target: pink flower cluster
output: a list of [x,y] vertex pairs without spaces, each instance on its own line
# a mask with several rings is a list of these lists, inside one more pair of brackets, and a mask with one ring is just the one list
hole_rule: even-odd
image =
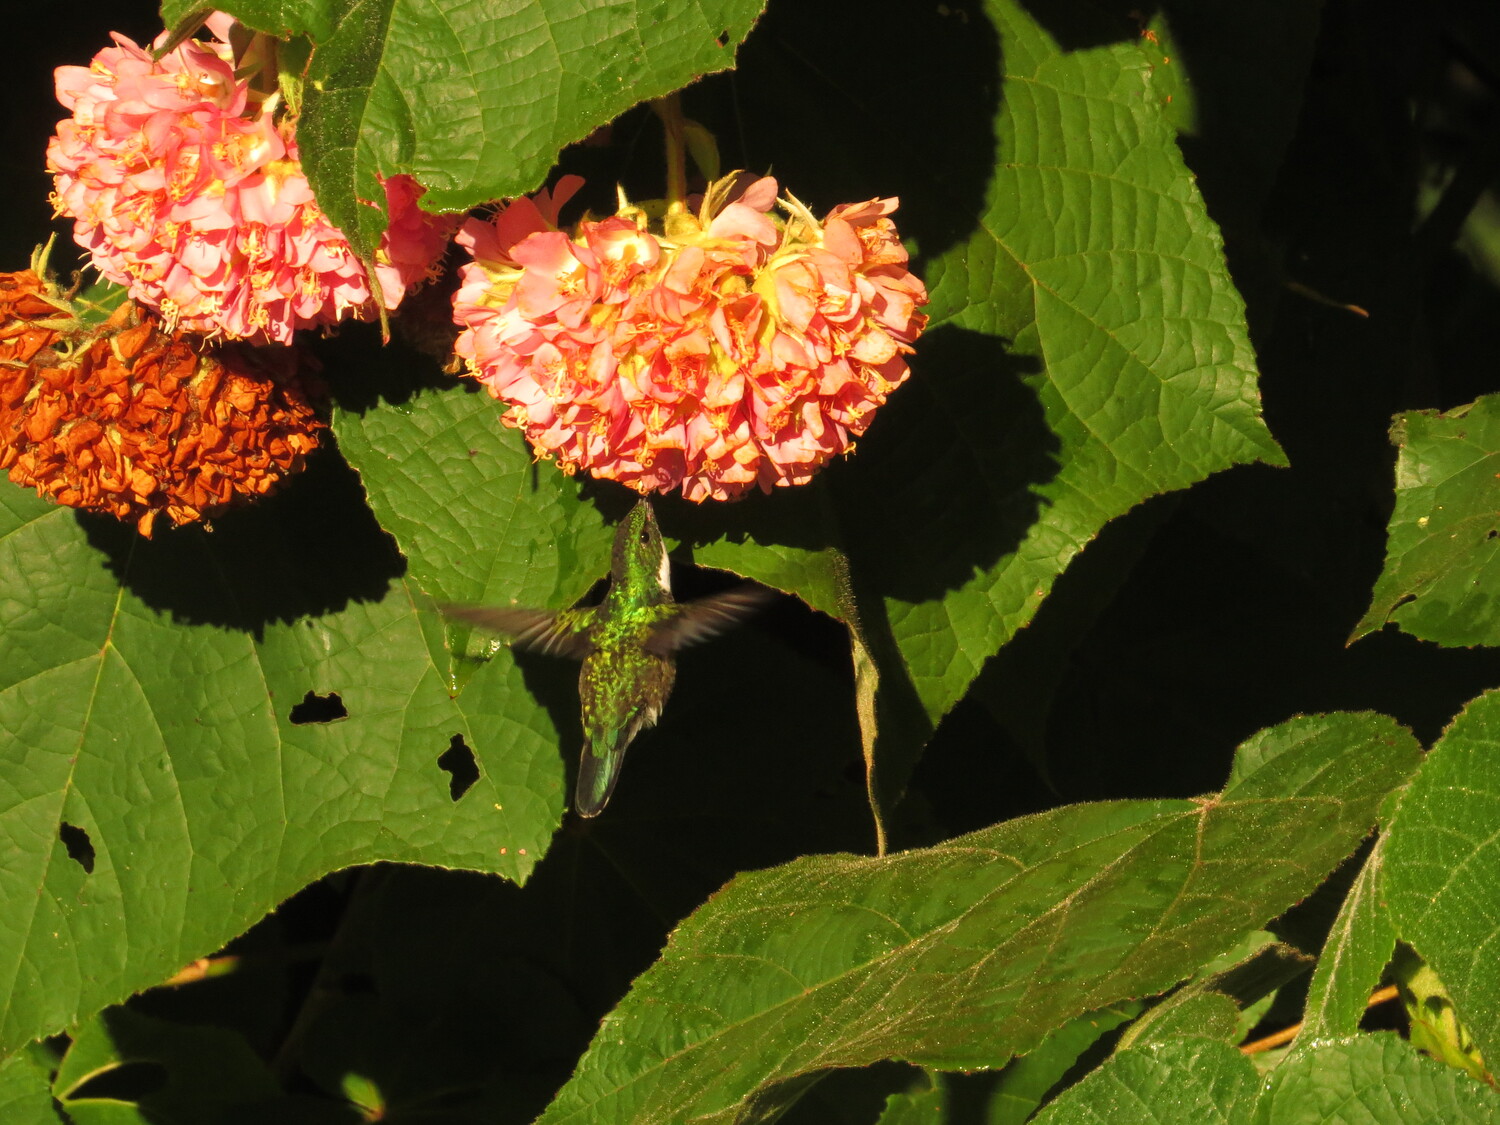
[[678,488],[692,501],[733,499],[751,488],[804,484],[828,459],[848,451],[892,390],[908,377],[906,357],[925,323],[926,288],[911,272],[890,216],[897,199],[836,206],[821,224],[790,200],[785,222],[770,215],[779,188],[773,178],[711,184],[698,215],[669,209],[663,232],[652,232],[641,209],[627,206],[603,221],[581,221],[572,235],[556,229],[558,209],[582,182],[568,176],[550,193],[516,201],[490,220],[468,220],[456,238],[473,256],[454,301],[459,353],[493,396],[511,405],[503,421],[523,430],[540,456],[555,456],[565,473],[581,468],[646,493]]
[[[73,116],[60,122],[46,154],[57,184],[53,200],[58,213],[75,218],[75,237],[107,279],[128,287],[131,296],[159,312],[168,326],[211,336],[288,342],[296,328],[333,324],[348,315],[368,317],[375,313],[368,277],[343,236],[319,209],[301,167],[291,122],[274,119],[275,98],[258,101],[246,81],[235,77],[228,18],[218,13],[208,23],[217,41],[189,40],[159,60],[120,34],[85,67],[66,66],[56,69],[57,98]],[[425,215],[415,206],[422,189],[404,175],[385,183],[391,224],[376,259],[384,303],[393,309],[409,287],[426,278],[443,252],[455,222]]]

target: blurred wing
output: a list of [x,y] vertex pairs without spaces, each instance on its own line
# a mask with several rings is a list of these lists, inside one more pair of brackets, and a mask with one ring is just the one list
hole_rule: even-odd
[[439,607],[444,615],[509,637],[514,647],[543,654],[585,659],[595,648],[587,636],[589,614],[578,611],[553,612],[523,607],[501,607],[445,605]]
[[685,647],[707,640],[749,616],[775,598],[776,592],[764,586],[748,583],[724,592],[684,604],[674,613],[656,625],[644,647],[654,655],[667,656]]

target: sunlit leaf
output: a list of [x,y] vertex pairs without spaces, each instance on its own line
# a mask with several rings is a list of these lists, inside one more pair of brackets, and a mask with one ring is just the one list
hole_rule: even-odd
[[[459,211],[538,187],[564,145],[580,140],[640,101],[667,94],[704,74],[732,67],[736,50],[763,7],[765,0],[715,0],[691,4],[637,2],[581,6],[561,0],[525,0],[500,10],[462,0],[284,3],[272,0],[227,0],[222,8],[256,29],[277,34],[308,34],[315,42],[298,133],[302,159],[322,207],[362,253],[372,251],[385,224],[381,212],[367,202],[383,199],[377,177],[411,172],[428,190],[422,206],[432,211]],[[197,0],[169,0],[162,9],[168,25],[197,6]]]
[[1389,1033],[1336,1040],[1288,1058],[1264,1080],[1245,1057],[1229,1045],[1203,1039],[1183,1039],[1117,1054],[1035,1117],[1036,1125],[1318,1125],[1336,1121],[1374,1125],[1489,1125],[1500,1112],[1500,1096],[1493,1090],[1417,1054],[1406,1042]]
[[1445,645],[1500,644],[1500,557],[1500,395],[1492,395],[1445,413],[1418,410],[1398,417],[1391,436],[1399,451],[1396,469],[1396,505],[1390,519],[1385,566],[1375,588],[1370,609],[1354,631],[1357,638],[1391,620],[1413,635]]
[[1500,812],[1500,692],[1488,692],[1471,703],[1429,753],[1404,796],[1390,827],[1382,885],[1398,937],[1410,943],[1433,968],[1457,1004],[1460,1019],[1473,1035],[1487,1061],[1500,1057],[1500,963],[1489,953],[1500,934],[1500,838],[1495,834]]
[[1385,904],[1379,899],[1379,881],[1385,866],[1386,837],[1382,837],[1375,845],[1346,896],[1322,950],[1309,989],[1296,1049],[1303,1050],[1325,1040],[1355,1033],[1372,994],[1391,955],[1396,937]]
[[[0,961],[5,1002],[0,1038],[7,1049],[61,1028],[170,974],[221,945],[304,884],[333,869],[381,858],[478,868],[523,880],[543,853],[563,807],[563,768],[549,716],[504,658],[478,669],[460,701],[449,696],[444,653],[433,654],[425,632],[436,618],[365,511],[347,469],[328,458],[259,508],[200,527],[164,530],[149,542],[108,518],[78,516],[0,484],[0,694],[0,820],[10,850],[0,873]],[[456,798],[439,760],[459,743],[476,763],[478,779]]]
[[759,1121],[787,1090],[830,1067],[859,1067],[888,1057],[950,1069],[995,1064],[1035,1046],[1046,1033],[1077,1014],[1162,991],[1308,893],[1372,826],[1379,801],[1412,769],[1418,749],[1410,736],[1379,715],[1334,715],[1294,720],[1260,734],[1242,749],[1231,784],[1220,794],[1200,801],[1111,802],[1062,808],[882,860],[826,855],[740,876],[675,931],[663,956],[604,1023],[573,1078],[544,1116],[543,1122]]

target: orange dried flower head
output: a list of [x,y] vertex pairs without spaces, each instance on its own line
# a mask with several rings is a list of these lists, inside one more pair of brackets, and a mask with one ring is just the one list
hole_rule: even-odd
[[65,326],[64,311],[49,293],[49,288],[33,269],[17,273],[0,274],[0,363],[8,367],[27,363],[42,349],[51,347],[60,340]]
[[133,523],[148,537],[160,513],[179,525],[210,516],[257,497],[302,468],[323,427],[295,379],[296,352],[279,348],[209,350],[189,336],[165,334],[133,304],[124,304],[100,328],[90,329],[71,314],[66,297],[32,271],[0,275],[0,464],[13,481],[67,506],[108,513]]

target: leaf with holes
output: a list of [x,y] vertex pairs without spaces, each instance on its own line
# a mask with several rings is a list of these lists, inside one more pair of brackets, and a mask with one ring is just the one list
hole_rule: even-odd
[[[444,0],[415,4],[337,0],[291,5],[273,0],[225,0],[222,8],[252,27],[275,35],[307,34],[315,41],[297,134],[304,164],[321,206],[367,257],[385,226],[380,212],[360,201],[381,198],[378,178],[411,172],[428,190],[423,206],[433,211],[459,211],[537,188],[564,146],[583,138],[642,100],[663,96],[709,73],[733,66],[737,48],[763,8],[765,0],[706,0],[689,4],[666,1],[582,6],[563,0],[521,0],[498,14],[490,5]],[[169,26],[201,6],[198,0],[167,0],[162,13]]]
[[1400,415],[1392,429],[1392,440],[1399,450],[1396,471],[1396,503],[1390,519],[1385,565],[1375,587],[1370,608],[1353,633],[1357,639],[1391,620],[1411,635],[1446,645],[1500,645],[1500,513],[1500,395],[1490,395],[1446,413],[1418,411]]
[[1067,807],[1015,820],[926,849],[876,859],[825,855],[738,877],[677,929],[663,954],[601,1026],[594,1043],[541,1122],[760,1122],[824,1070],[896,1058],[946,1069],[991,1066],[1028,1049],[1074,1015],[1163,991],[1310,892],[1373,825],[1380,801],[1407,778],[1420,753],[1413,738],[1384,716],[1341,714],[1296,719],[1261,733],[1242,748],[1225,791],[1199,801],[1121,801]]
[[[0,811],[9,857],[0,870],[0,1051],[57,1030],[168,976],[186,962],[211,952],[299,888],[330,870],[381,859],[469,867],[524,881],[540,857],[563,811],[564,774],[555,728],[507,655],[476,669],[460,700],[449,695],[446,656],[428,635],[441,627],[364,507],[352,473],[327,455],[287,489],[258,507],[218,519],[211,534],[201,527],[172,529],[147,542],[123,525],[49,505],[5,483],[0,490],[0,640]],[[467,764],[469,787],[456,801],[454,782]]]
[[[317,1008],[283,1058],[330,1096],[339,1096],[343,1076],[356,1072],[379,1089],[389,1120],[418,1115],[469,1090],[468,1121],[519,1125],[533,1121],[568,1076],[605,1013],[658,953],[669,923],[688,914],[738,871],[769,866],[791,855],[867,846],[870,831],[858,781],[844,777],[845,764],[859,760],[849,707],[829,706],[840,698],[838,676],[753,622],[686,663],[661,724],[632,749],[625,777],[603,816],[567,825],[523,889],[476,873],[383,865],[353,875],[336,942],[323,955]],[[803,719],[768,738],[760,723],[725,721],[724,682],[746,668],[754,669],[757,689]]]

